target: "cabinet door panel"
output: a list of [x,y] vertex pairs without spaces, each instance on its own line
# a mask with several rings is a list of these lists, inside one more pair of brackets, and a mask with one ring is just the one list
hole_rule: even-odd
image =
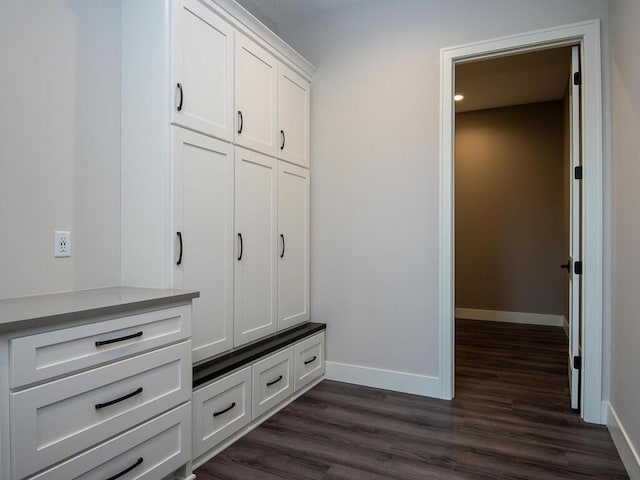
[[255,340],[276,330],[277,287],[276,240],[277,218],[276,219],[277,181],[276,159],[240,148],[236,148],[236,188],[235,217],[236,221],[235,304],[235,321],[234,325],[235,347]]
[[309,222],[310,176],[308,170],[279,161],[278,196],[279,253],[278,274],[278,329],[288,328],[309,319]]
[[241,34],[236,34],[236,74],[235,79],[236,111],[236,121],[235,138],[237,144],[275,157],[277,148],[276,141],[277,77],[277,60],[259,45]]
[[176,235],[176,247],[174,253],[174,287],[200,291],[200,297],[193,300],[192,328],[193,361],[197,362],[232,348],[233,337],[233,224],[234,180],[233,146],[192,132],[173,127],[174,190],[174,231],[181,233],[181,239]]
[[280,135],[278,150],[278,158],[309,168],[309,130],[310,108],[310,84],[303,78],[280,63],[278,79],[278,131]]
[[197,0],[178,0],[174,7],[173,54],[173,81],[172,88],[175,93],[172,115],[172,122],[197,131],[229,141],[233,140],[233,61],[234,49],[233,44],[234,32],[231,26],[212,11]]

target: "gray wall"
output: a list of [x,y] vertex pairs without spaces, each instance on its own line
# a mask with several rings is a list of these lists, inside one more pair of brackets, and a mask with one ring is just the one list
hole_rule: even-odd
[[607,1],[599,0],[374,0],[279,26],[278,33],[319,68],[312,89],[312,176],[311,313],[314,320],[328,323],[327,357],[328,361],[438,377],[438,285],[440,48],[595,18],[603,19],[605,62],[606,50]]
[[611,403],[636,450],[640,449],[640,417],[637,409],[640,402],[640,377],[637,373],[638,363],[638,346],[640,342],[640,233],[640,148],[638,138],[640,131],[640,57],[638,47],[640,43],[640,33],[637,22],[640,17],[640,3],[636,0],[616,0],[611,2],[611,24],[612,125],[614,188],[613,274],[612,305],[613,309]]
[[[0,18],[0,45],[2,106],[0,112],[0,218],[4,240],[0,255],[0,298],[52,292],[115,284],[119,282],[120,244],[119,158],[120,86],[120,7],[117,1],[85,0],[11,0],[3,3]],[[53,233],[56,229],[72,231],[72,257],[68,259],[53,259]]]
[[563,102],[558,101],[456,114],[455,226],[456,236],[456,307],[463,308],[564,315],[564,299],[567,288],[567,273],[558,267],[565,261],[563,238]]

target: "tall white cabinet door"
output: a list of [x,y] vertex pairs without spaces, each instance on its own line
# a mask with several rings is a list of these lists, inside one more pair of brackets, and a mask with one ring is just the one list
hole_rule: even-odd
[[236,117],[235,142],[240,145],[275,157],[277,149],[277,115],[277,73],[278,61],[262,47],[245,36],[237,32],[236,37],[236,73],[235,77]]
[[176,127],[172,127],[172,138],[174,173],[174,230],[175,246],[173,254],[173,284],[174,288],[200,291],[200,298],[194,299],[192,314],[192,333],[193,361],[197,362],[230,349],[233,343],[233,239],[234,170],[233,145]]
[[280,63],[278,79],[278,129],[279,135],[278,158],[309,168],[309,136],[310,114],[310,83],[292,70]]
[[177,0],[174,5],[173,16],[173,75],[172,90],[173,94],[172,123],[229,141],[233,141],[233,79],[234,57],[234,31],[231,26],[210,9],[206,7],[198,0]]
[[278,329],[285,329],[309,320],[309,227],[310,175],[309,170],[278,161],[278,223],[279,227],[278,278]]
[[235,175],[236,188],[235,203],[236,248],[235,255],[235,316],[234,329],[235,347],[250,342],[276,331],[277,325],[277,266],[276,262],[277,252],[277,168],[276,159],[241,148],[236,148],[235,153],[236,170]]

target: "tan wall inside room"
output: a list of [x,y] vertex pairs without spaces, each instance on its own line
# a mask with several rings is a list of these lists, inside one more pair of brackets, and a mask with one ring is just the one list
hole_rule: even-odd
[[456,114],[456,307],[461,308],[552,314],[564,314],[566,273],[558,267],[565,261],[563,206],[563,101],[556,101]]

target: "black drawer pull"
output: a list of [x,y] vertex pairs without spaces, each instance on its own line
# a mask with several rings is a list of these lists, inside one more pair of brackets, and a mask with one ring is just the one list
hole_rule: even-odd
[[229,411],[235,407],[237,403],[233,402],[230,406],[220,411],[213,413],[213,417],[216,417],[221,415]]
[[304,364],[307,365],[313,362],[317,359],[317,356],[313,356],[311,359],[304,361]]
[[182,232],[178,231],[179,232],[176,232],[178,240],[179,240],[179,248],[180,246],[179,252],[179,256],[176,265],[180,266],[182,262],[183,252],[183,241]]
[[239,233],[237,234],[240,242],[240,250],[239,255],[237,258],[238,262],[242,260],[243,252],[243,238],[241,233]]
[[242,134],[244,122],[243,117],[242,111],[238,111],[239,125],[238,130],[238,134]]
[[143,463],[143,459],[141,456],[133,465],[127,468],[121,472],[105,480],[115,480],[123,476],[134,469],[138,466]]
[[282,252],[281,250],[280,258],[283,258],[285,254],[285,238],[283,234],[280,234],[280,236],[282,240]]
[[121,397],[111,401],[104,403],[95,404],[95,408],[96,410],[104,408],[120,402],[130,398],[139,394],[143,392],[143,388],[139,387],[138,389],[133,392]]
[[177,83],[177,88],[179,92],[180,96],[180,100],[179,103],[176,108],[178,112],[181,112],[183,107],[183,100],[184,98],[183,87],[181,83]]
[[95,344],[96,347],[102,346],[119,342],[135,338],[140,337],[143,335],[143,331],[139,331],[139,332],[129,335],[113,339],[108,340],[96,341]]
[[273,385],[279,382],[283,379],[283,376],[281,374],[278,378],[270,382],[266,383],[267,388],[268,387]]

